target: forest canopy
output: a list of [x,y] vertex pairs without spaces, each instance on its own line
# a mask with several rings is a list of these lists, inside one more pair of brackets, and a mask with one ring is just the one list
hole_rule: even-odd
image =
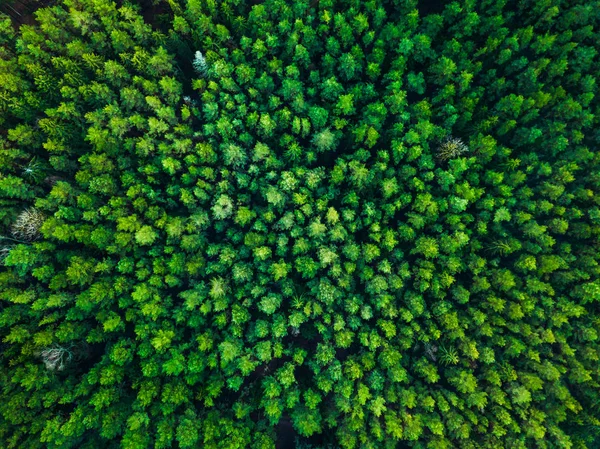
[[598,99],[600,1],[573,0],[392,1],[388,0],[170,0],[150,1],[59,0],[36,11],[34,22],[18,26],[0,15],[0,447],[10,449],[279,448],[416,449],[582,449],[600,446],[600,103]]

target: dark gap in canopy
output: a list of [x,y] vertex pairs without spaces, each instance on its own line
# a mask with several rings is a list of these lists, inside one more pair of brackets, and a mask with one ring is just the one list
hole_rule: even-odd
[[447,4],[452,2],[449,0],[419,0],[417,8],[421,17],[431,14],[438,14],[442,13],[444,9]]

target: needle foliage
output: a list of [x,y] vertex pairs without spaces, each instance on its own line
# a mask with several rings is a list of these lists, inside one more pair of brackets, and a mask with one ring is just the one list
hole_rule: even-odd
[[7,17],[0,22],[0,400],[0,447],[11,449],[275,448],[287,431],[299,447],[358,449],[499,449],[597,448],[600,429],[600,201],[599,2],[574,0],[471,0],[440,3],[378,0],[172,0],[156,3],[163,20],[155,24],[139,5],[105,0],[61,0],[37,11],[35,24],[14,29]]

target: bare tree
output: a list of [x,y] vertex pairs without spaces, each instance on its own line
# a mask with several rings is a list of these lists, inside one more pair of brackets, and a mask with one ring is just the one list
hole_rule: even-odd
[[30,242],[36,240],[39,236],[39,232],[42,225],[46,218],[42,212],[35,208],[23,210],[11,227],[11,233],[14,238],[26,242]]
[[439,145],[437,157],[441,160],[445,161],[456,157],[468,151],[468,147],[458,138],[448,137]]

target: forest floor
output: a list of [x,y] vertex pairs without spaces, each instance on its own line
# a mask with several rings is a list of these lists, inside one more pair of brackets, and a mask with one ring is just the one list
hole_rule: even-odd
[[25,24],[31,25],[35,23],[34,13],[38,8],[52,4],[56,0],[0,0],[0,12],[5,14],[11,18],[13,25],[17,28]]

